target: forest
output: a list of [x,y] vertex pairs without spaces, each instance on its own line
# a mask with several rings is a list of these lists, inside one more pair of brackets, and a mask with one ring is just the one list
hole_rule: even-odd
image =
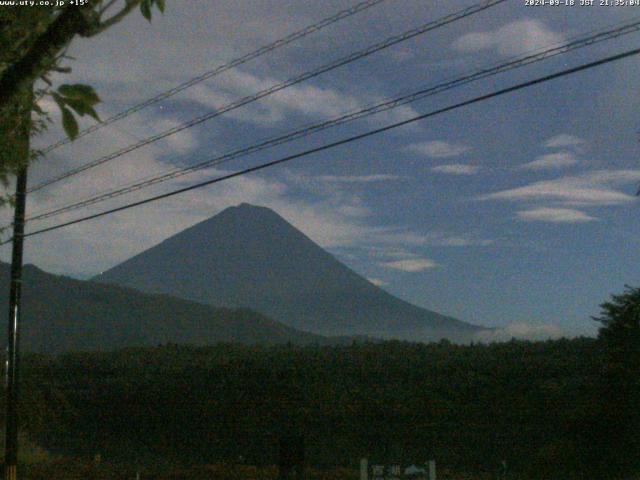
[[601,305],[599,337],[458,345],[445,340],[428,344],[396,341],[374,342],[356,338],[346,345],[308,344],[251,345],[223,342],[208,346],[170,344],[114,350],[25,355],[22,367],[20,465],[26,479],[114,479],[118,478],[191,479],[276,479],[284,450],[297,452],[311,479],[356,479],[360,459],[367,458],[371,464],[423,465],[430,460],[437,461],[441,479],[520,478],[524,479],[631,478],[640,471],[640,347],[640,288],[630,288]]
[[445,341],[428,345],[398,342],[354,343],[349,346],[243,346],[225,343],[209,347],[169,345],[104,353],[76,353],[57,356],[29,355],[24,362],[24,442],[37,446],[42,458],[33,463],[99,459],[104,468],[133,468],[149,474],[209,465],[243,465],[267,471],[277,463],[279,439],[294,434],[304,439],[306,465],[321,471],[354,471],[361,457],[407,465],[436,459],[443,472],[453,472],[451,478],[494,478],[503,459],[517,478],[581,478],[596,471],[610,471],[612,461],[624,464],[631,446],[614,443],[625,441],[620,431],[611,430],[612,424],[638,420],[625,411],[612,416],[610,380],[603,375],[606,352],[598,340],[582,338],[532,343],[514,340],[503,344],[459,346]]

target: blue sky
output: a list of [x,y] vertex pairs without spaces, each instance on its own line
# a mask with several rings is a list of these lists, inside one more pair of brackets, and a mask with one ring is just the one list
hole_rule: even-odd
[[[481,103],[227,183],[28,240],[27,260],[49,271],[84,276],[95,274],[230,206],[243,202],[269,206],[358,272],[405,300],[475,323],[504,327],[509,334],[593,334],[598,305],[628,284],[638,285],[640,240],[635,192],[640,182],[638,131],[640,61],[636,57]],[[412,90],[640,16],[639,7],[530,7],[513,0],[326,74],[147,147],[31,196],[29,210],[32,214],[181,165],[188,164]],[[73,73],[58,81],[92,83],[103,98],[99,113],[105,117],[348,6],[354,1],[207,1],[169,2],[166,14],[149,25],[137,14],[95,40],[79,40],[71,46]],[[59,150],[31,170],[34,183],[335,59],[474,3],[470,1],[391,0],[199,85]],[[639,33],[462,87],[386,113],[313,136],[91,208],[37,224],[41,227],[199,181],[248,165],[266,161],[441,107],[528,79],[640,45]],[[43,145],[62,135],[56,127],[35,142]]]

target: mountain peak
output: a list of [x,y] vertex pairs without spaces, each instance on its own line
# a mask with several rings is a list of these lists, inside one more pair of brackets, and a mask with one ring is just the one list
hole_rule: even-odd
[[460,333],[476,331],[476,327],[404,302],[372,284],[332,256],[274,211],[266,207],[242,203],[189,228],[98,276],[96,280],[127,286],[151,293],[163,293],[216,306],[252,308],[296,328],[327,335],[364,335],[410,339],[460,338]]
[[274,211],[266,207],[255,205],[248,203],[244,202],[237,205],[229,207],[222,211],[257,211],[255,212],[262,211]]
[[238,204],[235,208],[248,210],[246,209],[266,210],[271,210],[264,206],[260,206],[252,204],[245,202],[241,202],[243,203]]
[[241,218],[244,220],[251,219],[255,220],[264,219],[268,219],[272,220],[277,219],[284,221],[284,219],[276,212],[268,207],[255,205],[248,203],[240,203],[240,204],[226,208],[219,213],[202,222],[207,222],[218,219],[235,218]]

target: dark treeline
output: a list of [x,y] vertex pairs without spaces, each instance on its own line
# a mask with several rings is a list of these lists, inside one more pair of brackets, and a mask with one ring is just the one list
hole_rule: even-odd
[[611,473],[612,458],[623,453],[610,439],[608,425],[603,424],[607,384],[603,376],[604,354],[598,341],[584,338],[531,343],[516,341],[501,344],[460,346],[444,342],[428,345],[397,342],[343,346],[286,346],[258,347],[220,344],[212,347],[163,346],[106,353],[79,353],[57,356],[28,356],[24,363],[24,420],[30,439],[55,454],[94,457],[127,464],[172,466],[234,462],[261,466],[277,463],[279,437],[299,434],[304,436],[307,462],[315,467],[354,466],[363,455],[373,460],[413,463],[435,458],[443,468],[480,475],[495,473],[504,459],[511,473],[538,478],[565,478],[589,476],[597,471]]

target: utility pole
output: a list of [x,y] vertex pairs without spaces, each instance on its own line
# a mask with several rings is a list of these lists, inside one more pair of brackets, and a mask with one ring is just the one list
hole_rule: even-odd
[[9,316],[7,341],[6,406],[5,465],[5,480],[17,480],[18,427],[17,410],[18,405],[19,359],[19,327],[21,300],[24,224],[26,201],[27,168],[25,165],[17,175],[13,234],[11,272],[9,302]]
[[9,300],[9,312],[7,337],[6,382],[6,410],[5,420],[6,424],[5,439],[5,480],[17,480],[18,446],[18,406],[19,366],[19,332],[21,309],[21,297],[24,231],[26,204],[27,174],[30,151],[29,139],[31,127],[31,103],[33,99],[31,88],[26,95],[21,113],[23,123],[17,134],[23,136],[15,153],[20,156],[21,165],[17,173],[13,230],[11,270]]

